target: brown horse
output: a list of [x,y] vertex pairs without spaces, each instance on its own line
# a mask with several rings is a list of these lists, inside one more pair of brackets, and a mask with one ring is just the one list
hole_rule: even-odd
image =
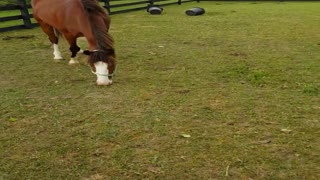
[[80,49],[77,44],[77,37],[84,37],[87,39],[89,46],[89,50],[83,51],[84,54],[89,55],[88,62],[92,69],[92,71],[97,77],[97,85],[108,85],[112,84],[112,77],[115,71],[116,66],[114,44],[112,37],[108,33],[110,22],[110,18],[105,10],[98,4],[97,0],[32,0],[33,15],[40,25],[43,31],[49,36],[49,40],[53,43],[54,53],[54,59],[62,59],[58,46],[59,35],[61,32],[70,45],[71,57],[69,64],[79,63],[75,58]]

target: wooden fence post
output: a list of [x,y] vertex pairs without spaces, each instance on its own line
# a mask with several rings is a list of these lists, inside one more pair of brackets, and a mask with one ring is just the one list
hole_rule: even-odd
[[22,17],[24,24],[25,27],[29,29],[33,28],[32,27],[31,21],[30,18],[31,18],[28,11],[27,5],[25,0],[17,0],[17,3],[19,7]]
[[103,0],[104,4],[105,7],[109,14],[111,13],[110,5],[109,0]]

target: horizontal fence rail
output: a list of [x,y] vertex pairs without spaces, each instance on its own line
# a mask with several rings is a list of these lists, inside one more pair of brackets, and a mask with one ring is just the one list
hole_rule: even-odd
[[[30,29],[39,25],[33,19],[33,15],[29,13],[31,9],[31,5],[25,0],[16,0],[16,4],[9,4],[0,6],[0,15],[6,12],[11,12],[18,11],[16,15],[7,16],[3,17],[0,16],[0,32],[4,32],[9,31],[20,29]],[[138,0],[131,2],[124,0],[121,2],[123,0],[98,0],[103,4],[102,6],[108,11],[110,15],[147,9],[148,5],[158,4],[161,6],[166,6],[170,5],[177,4],[194,1],[195,0]],[[22,20],[18,23],[14,23],[18,20]],[[6,27],[3,27],[3,23],[4,25]]]

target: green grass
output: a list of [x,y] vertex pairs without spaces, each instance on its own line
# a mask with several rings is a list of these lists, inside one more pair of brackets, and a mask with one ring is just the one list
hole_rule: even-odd
[[[95,85],[95,77],[85,62],[85,57],[80,55],[81,66],[68,66],[66,61],[55,63],[47,37],[38,29],[0,33],[0,71],[0,179],[233,179],[319,179],[319,120],[320,38],[319,3],[303,2],[268,3],[234,2],[202,2],[165,7],[162,15],[151,15],[143,11],[112,16],[112,25],[110,32],[115,39],[118,58],[118,68],[112,87],[99,87]],[[184,14],[185,10],[197,6],[203,7],[207,12],[202,16],[189,17]],[[70,54],[66,42],[61,40],[61,49],[66,60]],[[36,36],[28,39],[18,38],[31,35]],[[6,36],[17,37],[9,40],[3,40]],[[81,46],[85,48],[85,43],[81,41]]]

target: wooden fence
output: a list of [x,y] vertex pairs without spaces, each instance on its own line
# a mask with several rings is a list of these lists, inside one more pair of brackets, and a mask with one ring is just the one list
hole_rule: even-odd
[[[29,9],[31,9],[31,5],[26,3],[26,0],[16,0],[16,4],[9,4],[5,6],[0,6],[0,13],[3,11],[11,11],[15,10],[15,11],[19,10],[20,11],[20,15],[9,16],[7,17],[0,17],[0,25],[4,22],[12,21],[17,20],[22,20],[23,24],[17,25],[13,25],[6,27],[0,27],[0,32],[2,32],[20,29],[30,29],[39,25],[31,20],[33,17],[31,13],[29,13]],[[104,3],[103,7],[107,9],[110,15],[140,10],[147,9],[148,5],[156,4],[160,3],[161,6],[165,6],[169,5],[178,4],[180,5],[182,3],[194,1],[195,0],[173,0],[175,1],[169,0],[138,0],[131,2],[119,3],[117,3],[122,1],[120,0],[115,0],[116,4],[112,5],[109,1],[113,2],[113,0],[99,0],[99,1]],[[121,7],[126,7],[119,10],[112,11],[114,10],[112,9],[116,9]]]

